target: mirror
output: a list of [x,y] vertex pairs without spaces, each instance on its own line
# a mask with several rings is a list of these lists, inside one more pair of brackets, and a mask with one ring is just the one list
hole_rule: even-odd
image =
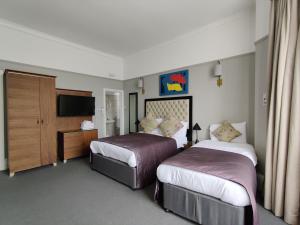
[[129,133],[137,132],[138,130],[138,124],[136,123],[138,119],[138,93],[136,92],[134,93],[129,93]]

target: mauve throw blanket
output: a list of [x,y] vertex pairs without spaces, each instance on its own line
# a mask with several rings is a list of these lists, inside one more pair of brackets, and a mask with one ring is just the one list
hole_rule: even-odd
[[[204,173],[228,180],[237,183],[241,185],[245,188],[248,193],[252,207],[253,215],[253,225],[259,225],[258,219],[256,201],[256,171],[254,166],[251,160],[245,156],[235,153],[228,152],[217,150],[195,147],[192,148],[181,153],[164,161],[163,164],[170,165],[183,168],[194,171]],[[157,182],[155,197],[157,201],[160,195],[161,196],[159,185]]]
[[160,163],[166,159],[178,153],[176,141],[174,139],[166,137],[148,134],[142,133],[136,133],[132,134],[103,138],[99,139],[99,141],[115,145],[120,147],[125,148],[133,152],[136,158],[137,180],[137,188],[141,188],[155,181],[156,175],[156,170]]

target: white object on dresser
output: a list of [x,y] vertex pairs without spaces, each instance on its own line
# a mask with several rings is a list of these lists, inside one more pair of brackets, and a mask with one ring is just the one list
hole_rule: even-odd
[[84,120],[81,124],[81,130],[91,130],[95,128],[94,123],[92,121]]

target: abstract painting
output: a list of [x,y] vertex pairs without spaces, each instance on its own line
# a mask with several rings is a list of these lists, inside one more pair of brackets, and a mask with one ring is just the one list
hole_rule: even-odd
[[189,71],[187,70],[182,70],[184,71],[180,71],[167,74],[160,75],[159,80],[160,87],[159,88],[159,92],[160,96],[174,95],[183,94],[188,94],[188,85]]

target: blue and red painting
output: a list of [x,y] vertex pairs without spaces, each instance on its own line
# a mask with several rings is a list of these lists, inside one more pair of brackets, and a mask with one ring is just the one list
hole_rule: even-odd
[[187,70],[182,70],[184,71],[180,71],[167,74],[160,75],[159,80],[160,87],[159,88],[159,92],[160,96],[175,95],[184,94],[188,94],[188,85],[189,71]]

